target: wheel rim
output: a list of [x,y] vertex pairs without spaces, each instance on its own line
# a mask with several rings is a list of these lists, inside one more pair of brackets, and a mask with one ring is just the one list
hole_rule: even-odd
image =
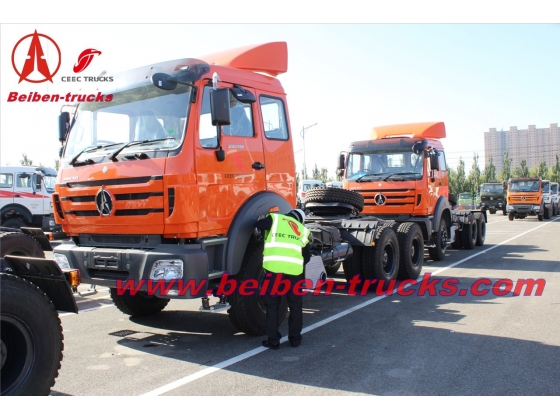
[[420,263],[421,262],[421,258],[423,258],[423,241],[422,241],[418,238],[414,238],[411,245],[411,260],[413,264],[413,266],[417,267]]
[[386,277],[391,276],[393,273],[396,261],[395,256],[395,252],[394,248],[392,244],[387,244],[383,251],[382,261],[383,267],[383,271]]
[[20,319],[11,315],[1,315],[1,321],[0,325],[1,329],[1,388],[2,394],[8,395],[12,394],[30,373],[35,357],[32,335],[27,325]]

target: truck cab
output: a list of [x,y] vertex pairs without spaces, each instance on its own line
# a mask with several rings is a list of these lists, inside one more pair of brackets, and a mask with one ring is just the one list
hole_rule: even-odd
[[529,216],[536,216],[540,222],[544,219],[545,211],[545,206],[543,198],[543,183],[541,179],[534,177],[524,177],[522,178],[511,178],[508,180],[507,195],[507,211],[509,220],[512,221],[515,219],[523,219]]
[[559,211],[559,184],[556,182],[552,182],[551,185],[551,196],[553,204],[553,210],[552,215],[554,216],[558,215]]
[[487,183],[483,183],[480,188],[481,206],[482,209],[488,210],[491,214],[495,214],[498,210],[502,211],[505,216],[507,214],[506,207],[506,192],[502,183],[496,180],[493,180]]
[[554,211],[554,202],[553,202],[551,186],[552,182],[549,180],[542,180],[542,190],[544,206],[544,218],[549,219],[553,215]]
[[59,232],[61,226],[57,226],[54,220],[51,196],[54,191],[57,173],[54,169],[34,166],[6,166],[0,168],[0,217],[1,225],[7,228],[38,227],[47,232]]

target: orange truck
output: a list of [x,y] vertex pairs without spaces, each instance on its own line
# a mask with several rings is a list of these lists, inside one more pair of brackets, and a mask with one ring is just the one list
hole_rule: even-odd
[[[509,220],[512,221],[515,219],[523,219],[529,216],[536,216],[540,222],[545,218],[549,218],[550,214],[544,201],[543,192],[543,182],[540,178],[532,177],[524,178],[509,178],[507,186],[507,209]],[[545,181],[549,183],[550,181]]]
[[[202,298],[201,311],[227,310],[234,326],[249,334],[264,335],[266,318],[263,303],[259,294],[226,293],[220,287],[226,275],[242,283],[253,278],[262,283],[262,236],[254,228],[258,217],[271,211],[287,212],[296,206],[296,172],[286,95],[277,75],[287,71],[287,45],[283,42],[273,42],[224,52],[198,58],[189,58],[150,65],[115,75],[110,90],[103,86],[104,101],[79,103],[69,112],[60,112],[61,163],[53,200],[55,218],[69,238],[54,250],[54,256],[61,268],[79,268],[84,283],[109,287],[112,301],[125,314],[138,316],[155,314],[163,310],[171,298]],[[405,249],[422,240],[416,226],[405,226],[398,232],[384,226],[378,218],[360,215],[364,199],[357,193],[334,188],[320,188],[307,193],[306,204],[313,207],[306,225],[312,232],[312,253],[320,258],[326,271],[336,270],[346,259],[345,272],[351,277],[393,279],[397,277],[416,278],[422,267],[422,260],[411,261],[409,253],[399,253],[399,245],[406,244]],[[175,280],[197,280],[197,287],[181,290]],[[165,287],[150,291],[145,280],[156,280]],[[372,255],[362,266],[360,258],[350,259],[354,252]],[[124,280],[135,289],[117,290]],[[210,306],[210,296],[218,298],[218,302]],[[285,302],[282,317],[287,311]]]
[[[366,200],[362,214],[389,220],[388,224],[398,231],[402,228],[402,223],[414,223],[421,229],[423,242],[433,260],[443,260],[449,243],[456,249],[462,248],[471,249],[476,245],[482,245],[485,239],[486,219],[486,211],[463,211],[454,209],[457,203],[456,197],[449,193],[447,168],[444,149],[441,139],[447,137],[444,122],[426,122],[376,127],[372,131],[370,140],[351,143],[348,152],[341,153],[337,172],[343,176],[344,189],[358,192]],[[423,258],[423,249],[414,250],[410,252],[419,252],[418,258]]]

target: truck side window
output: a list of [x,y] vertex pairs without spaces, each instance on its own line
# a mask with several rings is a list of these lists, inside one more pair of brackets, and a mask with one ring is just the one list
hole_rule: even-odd
[[264,131],[266,138],[273,140],[288,140],[288,130],[284,104],[281,99],[261,95],[259,99],[261,108],[261,115],[262,113]]
[[444,157],[444,152],[440,150],[439,161],[440,171],[445,171],[447,170],[446,166],[445,155]]
[[27,174],[23,173],[25,174],[17,174],[16,181],[16,187],[19,188],[31,188],[31,175]]
[[230,108],[231,124],[228,126],[222,126],[222,130],[225,135],[244,137],[254,137],[253,119],[251,105],[252,104],[243,104],[237,100],[231,91],[229,92],[230,100]]
[[12,188],[13,184],[13,176],[12,174],[2,173],[4,174],[0,174],[0,188]]

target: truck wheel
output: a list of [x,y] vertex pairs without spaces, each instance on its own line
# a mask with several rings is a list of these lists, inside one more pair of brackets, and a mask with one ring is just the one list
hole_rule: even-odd
[[134,316],[147,316],[156,314],[162,311],[167,305],[170,299],[155,297],[157,296],[148,296],[146,292],[142,291],[138,291],[135,295],[131,295],[128,290],[123,294],[119,296],[116,288],[110,288],[110,295],[116,307],[122,312],[127,315]]
[[419,275],[423,267],[424,249],[424,243],[422,231],[416,223],[407,222],[399,225],[397,231],[400,253],[400,261],[398,274],[397,278],[401,280],[408,279],[416,279]]
[[462,231],[462,242],[465,249],[472,249],[476,246],[478,232],[477,225],[476,221],[471,224],[464,224]]
[[[231,306],[228,312],[230,320],[236,328],[245,333],[251,335],[266,335],[266,308],[263,300],[258,291],[253,294],[246,296],[239,295],[239,290],[241,283],[249,279],[257,279],[259,282],[259,289],[263,279],[263,251],[264,245],[261,241],[248,246],[239,274],[233,277],[238,281],[238,286],[232,294],[227,298]],[[279,323],[282,323],[285,318],[287,311],[287,299],[284,295],[280,308],[280,312]],[[271,288],[273,279],[271,279]]]
[[0,241],[1,245],[0,250],[0,257],[7,255],[25,256],[39,258],[45,258],[44,251],[39,243],[29,235],[19,232],[2,232],[0,235]]
[[537,215],[538,221],[543,221],[543,216],[542,214],[539,214]]
[[329,276],[332,276],[336,274],[340,268],[342,264],[342,262],[338,262],[333,265],[331,265],[325,266],[326,272]]
[[63,345],[63,334],[60,319],[54,306],[48,297],[34,284],[20,277],[6,274],[0,274],[0,286],[1,360],[0,395],[44,396],[49,394],[57,376],[61,365]]
[[496,210],[489,210],[489,213],[492,214],[496,214]]
[[455,249],[460,249],[463,247],[462,242],[462,232],[458,230],[455,230],[455,238],[454,242],[451,243],[452,248]]
[[504,208],[502,209],[503,215],[507,215],[507,210]]
[[353,253],[351,257],[343,261],[342,265],[343,265],[344,274],[347,281],[351,280],[355,275],[359,275],[361,280],[363,280],[362,265],[363,246],[354,246],[353,249]]
[[508,214],[508,217],[509,221],[513,221],[514,219],[514,214],[515,213],[511,212]]
[[545,206],[544,211],[544,219],[548,220],[549,218],[550,220],[550,213],[548,207]]
[[382,226],[376,233],[374,238],[375,246],[368,247],[364,247],[362,261],[363,275],[365,279],[389,280],[396,279],[399,269],[399,245],[396,233],[390,227]]
[[485,241],[486,229],[486,222],[484,217],[481,213],[477,213],[476,215],[475,213],[475,219],[477,223],[477,237],[476,244],[477,246],[481,246],[483,245]]
[[443,216],[440,221],[440,225],[438,230],[436,234],[435,243],[435,247],[428,248],[429,255],[432,260],[437,261],[442,261],[445,257],[445,252],[447,248],[448,234],[447,228],[447,224]]
[[305,200],[306,203],[321,203],[338,202],[352,205],[355,208],[360,212],[364,209],[364,198],[358,193],[351,191],[338,188],[318,187],[309,190],[306,195]]

